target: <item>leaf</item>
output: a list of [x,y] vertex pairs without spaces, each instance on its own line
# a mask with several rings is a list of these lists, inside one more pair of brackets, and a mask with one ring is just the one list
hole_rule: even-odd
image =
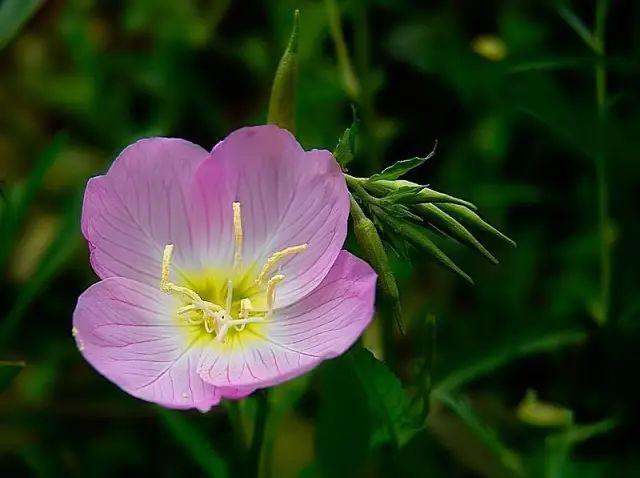
[[0,5],[0,49],[6,46],[9,41],[18,33],[21,28],[38,9],[42,4],[44,0],[4,0]]
[[497,432],[483,423],[471,406],[468,401],[460,398],[455,398],[448,394],[441,391],[434,391],[434,398],[445,405],[457,415],[458,417],[469,429],[498,459],[501,464],[513,473],[521,476],[524,468],[520,457],[503,443]]
[[0,268],[4,265],[10,253],[10,249],[15,240],[23,220],[37,192],[41,189],[44,178],[47,172],[59,157],[62,148],[67,140],[66,135],[60,133],[40,155],[25,182],[19,186],[12,188],[6,201],[0,217],[0,237],[2,237],[2,244],[0,248]]
[[345,354],[322,365],[319,370],[320,386],[320,401],[318,415],[316,422],[316,451],[318,466],[322,476],[344,478],[359,476],[369,453],[369,447],[371,439],[371,415],[366,394],[350,361],[349,355]]
[[433,149],[426,157],[415,157],[410,159],[398,161],[392,165],[386,168],[381,172],[373,175],[369,178],[369,182],[372,182],[382,180],[392,180],[397,179],[411,170],[421,165],[436,154],[437,140]]
[[202,469],[210,478],[224,478],[229,476],[228,467],[225,461],[215,448],[208,437],[197,428],[191,424],[186,416],[180,412],[159,408],[159,414],[161,419],[170,432],[170,435],[182,446],[185,451]]
[[6,390],[15,378],[25,366],[25,362],[19,361],[0,361],[0,393]]
[[558,13],[565,21],[578,35],[585,43],[590,48],[595,52],[597,52],[597,40],[586,25],[584,23],[567,5],[557,6]]
[[0,324],[0,344],[6,343],[12,336],[30,305],[44,287],[52,285],[51,280],[57,273],[81,243],[80,237],[77,231],[80,213],[81,194],[74,194],[70,199],[61,225],[53,241],[44,253],[35,273],[20,289],[11,308]]
[[275,124],[292,132],[295,132],[296,91],[296,85],[298,69],[298,40],[299,10],[295,10],[292,30],[288,44],[277,68],[273,82],[269,104],[267,119],[267,123],[271,124]]
[[374,418],[374,423],[378,426],[374,429],[373,440],[374,445],[391,442],[398,448],[404,445],[416,433],[423,428],[424,421],[420,420],[419,415],[412,412],[412,408],[400,381],[388,368],[384,363],[378,360],[367,349],[356,347],[348,353],[349,358],[362,386],[366,393]]
[[443,391],[455,390],[466,384],[503,366],[514,360],[534,354],[552,351],[581,343],[587,338],[587,334],[581,330],[567,330],[554,332],[547,335],[535,338],[528,338],[515,343],[510,343],[481,357],[477,357],[470,359],[467,365],[463,365],[452,372],[437,384],[436,389]]
[[440,209],[434,204],[421,204],[415,206],[415,210],[425,219],[437,227],[439,231],[467,246],[471,248],[482,255],[493,264],[498,264],[498,260],[461,224],[455,219]]
[[345,130],[333,152],[334,157],[344,171],[346,167],[354,158],[356,149],[356,139],[359,129],[360,122],[358,117],[357,117],[355,108],[353,108],[353,117],[351,126]]
[[606,419],[595,423],[582,425],[575,425],[560,433],[549,436],[545,441],[547,449],[547,465],[546,476],[549,478],[561,478],[567,475],[567,466],[570,462],[570,457],[571,451],[575,445],[593,438],[599,435],[612,431],[617,425],[617,420],[613,419]]

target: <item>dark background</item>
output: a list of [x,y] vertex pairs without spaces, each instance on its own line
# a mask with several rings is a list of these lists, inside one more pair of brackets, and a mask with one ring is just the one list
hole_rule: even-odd
[[[237,127],[265,122],[271,80],[291,28],[293,9],[301,9],[297,136],[305,148],[332,148],[351,121],[351,104],[355,104],[362,122],[353,174],[371,174],[394,161],[428,153],[438,139],[438,154],[409,178],[476,203],[485,218],[519,243],[515,250],[481,235],[502,262],[496,267],[451,242],[443,246],[477,282],[473,288],[416,253],[409,262],[394,258],[409,333],[394,336],[398,376],[409,385],[424,347],[422,330],[426,315],[436,318],[437,334],[433,384],[464,376],[453,392],[459,408],[434,397],[426,427],[398,451],[385,446],[331,450],[323,436],[358,437],[356,421],[335,422],[331,407],[359,402],[337,383],[330,364],[272,392],[274,412],[267,453],[272,476],[555,477],[639,476],[640,341],[639,253],[640,119],[640,2],[612,0],[606,19],[605,52],[600,60],[566,20],[575,14],[592,30],[596,1],[424,1],[361,0],[337,3],[359,90],[356,95],[338,65],[324,1],[53,0],[24,2],[36,5],[33,15],[0,46],[0,173],[4,213],[0,248],[0,360],[24,360],[26,365],[0,396],[0,476],[218,476],[215,459],[226,460],[231,476],[238,476],[244,458],[231,431],[230,413],[251,416],[255,398],[207,414],[167,412],[128,396],[94,372],[79,354],[70,335],[71,315],[78,295],[95,280],[77,221],[86,178],[104,172],[120,149],[142,136],[179,136],[209,148]],[[522,416],[517,406],[530,388],[541,400],[573,411],[574,422],[566,426],[547,426]],[[606,322],[601,321],[601,237],[612,247],[611,300]],[[606,94],[599,119],[594,75],[599,64],[606,72]],[[609,204],[604,230],[599,220],[598,178],[607,183]],[[364,344],[380,355],[381,329],[375,324],[366,334]],[[8,216],[6,203],[24,205]],[[595,165],[600,157],[605,167],[599,178]],[[7,29],[7,16],[0,15],[0,30]]]

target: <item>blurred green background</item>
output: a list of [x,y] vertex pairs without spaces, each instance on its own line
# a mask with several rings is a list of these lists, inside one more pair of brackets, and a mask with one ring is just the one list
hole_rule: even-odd
[[[0,178],[2,182],[0,241],[0,362],[0,396],[0,476],[241,476],[243,468],[242,436],[231,433],[233,422],[250,432],[255,397],[208,413],[165,411],[130,397],[94,372],[78,353],[71,336],[71,315],[78,295],[95,280],[79,228],[79,211],[86,178],[104,172],[122,147],[145,135],[179,136],[208,148],[237,127],[264,122],[273,74],[288,37],[295,7],[301,9],[297,136],[305,148],[332,148],[351,121],[351,103],[363,119],[353,173],[370,174],[393,161],[427,153],[438,139],[438,154],[409,178],[476,203],[484,217],[519,243],[515,250],[485,238],[502,262],[497,267],[450,243],[446,251],[477,281],[473,288],[415,253],[410,262],[394,259],[408,333],[394,335],[394,369],[410,395],[428,379],[433,387],[429,417],[396,446],[381,439],[342,358],[273,390],[261,476],[554,477],[640,476],[640,392],[639,201],[640,173],[640,2],[616,0],[597,16],[605,1],[449,1],[363,0],[348,1],[6,0],[0,2]],[[377,323],[367,333],[364,344],[380,357],[381,334]],[[339,21],[350,61],[334,43]]]

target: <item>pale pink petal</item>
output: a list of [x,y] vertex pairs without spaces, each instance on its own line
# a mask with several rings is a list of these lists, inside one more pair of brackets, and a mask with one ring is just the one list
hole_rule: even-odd
[[205,349],[199,367],[200,376],[206,381],[217,386],[253,387],[260,388],[276,384],[306,372],[323,360],[342,354],[352,345],[371,321],[373,313],[376,274],[368,264],[347,252],[342,250],[329,273],[315,290],[298,302],[279,310],[271,323],[264,325],[264,329],[247,328],[236,336],[235,340],[222,345],[211,342]]
[[202,205],[192,197],[194,172],[201,162],[210,156],[205,150],[185,140],[168,138],[152,138],[139,141],[124,149],[106,174],[90,179],[85,192],[82,216],[82,231],[89,243],[92,267],[101,278],[116,276],[126,277],[157,286],[160,275],[162,253],[165,245],[171,243],[175,245],[173,266],[177,269],[193,270],[201,268],[198,240],[195,236],[195,223],[202,218]]
[[174,315],[177,304],[173,297],[145,284],[126,278],[109,278],[93,285],[80,296],[73,318],[76,343],[87,361],[100,373],[133,396],[172,408],[197,408],[204,412],[220,401],[220,394],[215,387],[203,381],[196,371],[202,351],[198,338],[191,326],[181,324]]
[[308,250],[282,261],[280,271],[287,277],[278,287],[277,306],[282,307],[297,301],[312,291],[327,274],[340,251],[346,236],[349,207],[348,193],[342,172],[331,153],[323,150],[304,151],[290,132],[272,125],[245,128],[235,131],[212,150],[212,160],[203,162],[197,173],[198,192],[209,209],[207,227],[211,230],[208,241],[211,260],[230,262],[233,254],[233,238],[232,201],[240,201],[244,234],[243,261],[245,265],[257,267],[258,272],[270,254],[287,247],[308,243]]

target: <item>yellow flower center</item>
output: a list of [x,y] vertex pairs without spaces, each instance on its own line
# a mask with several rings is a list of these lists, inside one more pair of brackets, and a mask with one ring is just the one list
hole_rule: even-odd
[[[276,296],[276,286],[286,278],[282,273],[276,273],[268,277],[277,264],[285,258],[305,251],[308,247],[307,243],[283,249],[272,254],[266,261],[250,288],[255,292],[254,299],[257,293],[258,301],[265,306],[256,308],[249,297],[244,297],[234,306],[234,284],[231,278],[226,278],[226,289],[224,303],[220,304],[204,299],[194,289],[173,283],[169,279],[171,260],[174,248],[173,244],[166,245],[163,254],[160,287],[162,291],[179,297],[184,304],[177,309],[178,318],[191,325],[201,325],[208,334],[212,334],[219,342],[225,342],[229,330],[242,331],[248,324],[268,322],[272,317]],[[230,277],[236,278],[243,276],[238,273],[242,265],[242,254],[243,236],[241,206],[239,202],[233,202],[234,245],[233,268]]]

